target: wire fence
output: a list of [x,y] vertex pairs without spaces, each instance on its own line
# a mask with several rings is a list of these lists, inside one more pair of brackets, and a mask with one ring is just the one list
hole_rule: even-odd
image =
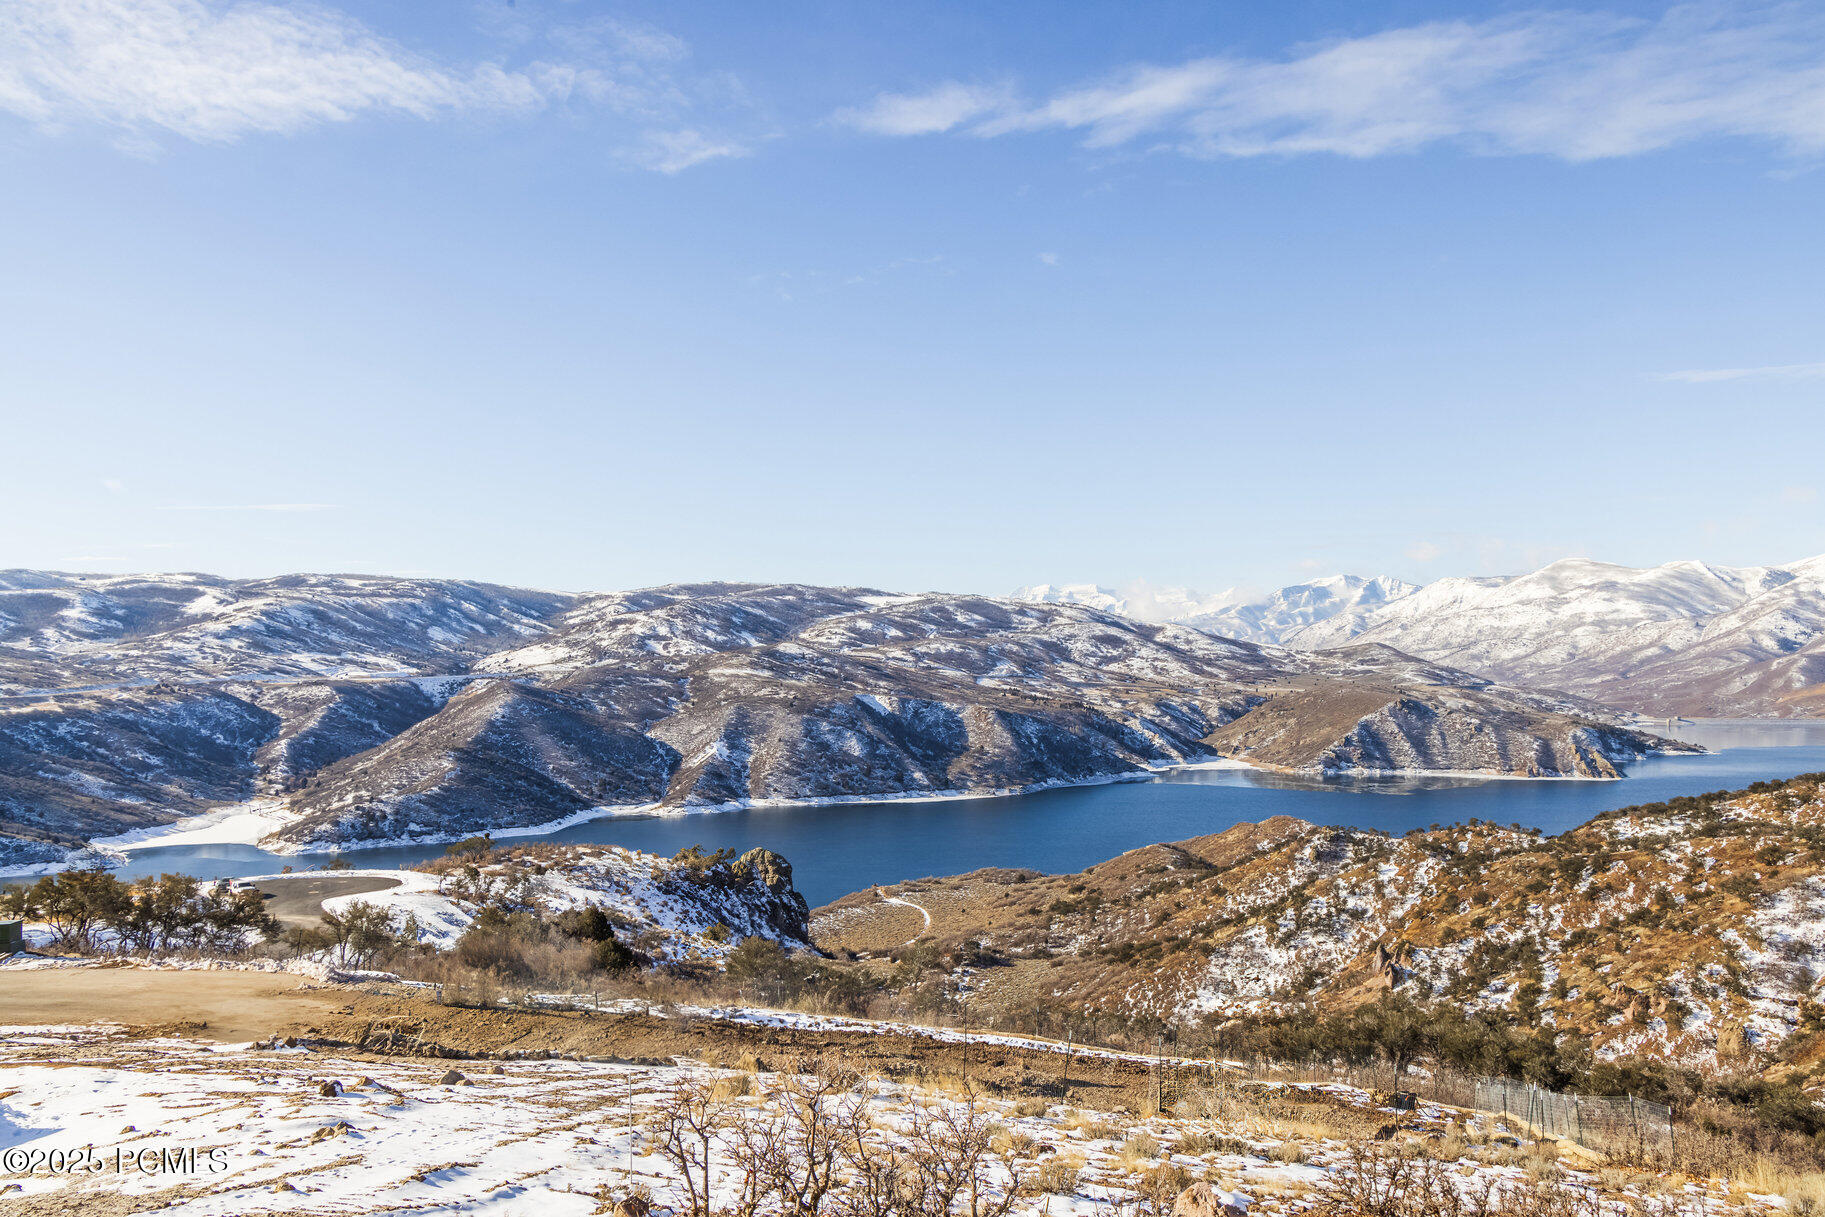
[[1593,1149],[1626,1149],[1644,1157],[1663,1153],[1671,1156],[1676,1148],[1671,1109],[1663,1104],[1629,1096],[1609,1097],[1550,1091],[1518,1080],[1493,1078],[1476,1081],[1475,1109],[1500,1116],[1540,1136],[1569,1140]]
[[1229,1060],[1231,1070],[1251,1080],[1341,1084],[1388,1097],[1404,1096],[1491,1116],[1512,1134],[1564,1140],[1607,1153],[1626,1153],[1637,1158],[1672,1157],[1677,1147],[1672,1111],[1667,1105],[1631,1096],[1595,1096],[1549,1090],[1521,1080],[1496,1077],[1479,1078],[1442,1071],[1419,1075],[1384,1063],[1349,1065],[1318,1061],[1301,1063],[1248,1058]]

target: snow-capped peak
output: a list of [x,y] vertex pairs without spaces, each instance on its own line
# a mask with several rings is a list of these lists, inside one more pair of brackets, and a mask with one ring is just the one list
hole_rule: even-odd
[[1339,637],[1347,637],[1360,628],[1360,617],[1378,607],[1410,595],[1416,587],[1395,578],[1337,574],[1263,594],[1233,588],[1211,595],[1180,587],[1155,587],[1141,581],[1119,591],[1092,584],[1041,584],[1018,589],[1013,597],[1022,600],[1080,604],[1149,622],[1186,624],[1211,633],[1257,642],[1278,643],[1302,629],[1342,617]]
[[1033,603],[1074,604],[1104,611],[1127,614],[1127,600],[1112,589],[1089,583],[1069,584],[1041,584],[1025,586],[1017,589],[1010,595],[1012,599]]

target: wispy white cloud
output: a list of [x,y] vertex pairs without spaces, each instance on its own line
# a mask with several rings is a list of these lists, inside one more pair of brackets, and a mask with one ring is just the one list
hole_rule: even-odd
[[1441,556],[1443,551],[1439,545],[1429,541],[1418,541],[1408,547],[1405,552],[1406,557],[1416,562],[1425,563],[1431,562]]
[[257,504],[200,504],[167,506],[161,510],[200,512],[312,512],[338,509],[339,505],[324,503],[261,503]]
[[964,124],[1006,111],[1015,104],[1013,94],[1006,88],[947,82],[925,92],[905,94],[882,93],[868,106],[838,110],[831,120],[840,125],[876,135],[903,136],[943,133]]
[[1211,57],[1174,65],[1144,65],[1038,100],[1018,101],[952,82],[919,95],[881,95],[872,105],[839,113],[837,120],[876,134],[909,135],[954,131],[985,137],[1049,130],[1076,131],[1091,148],[1137,143],[1209,158],[1320,153],[1362,157],[1405,152],[1448,141],[1493,154],[1542,154],[1575,161],[1639,154],[1702,138],[1754,138],[1799,155],[1825,151],[1825,8],[1808,4],[1765,5],[1725,1],[1677,5],[1652,20],[1598,12],[1538,11],[1479,21],[1438,21],[1299,47],[1279,58]]
[[1714,369],[1691,369],[1658,374],[1655,379],[1663,381],[1687,383],[1711,383],[1750,379],[1763,380],[1800,380],[1825,379],[1825,363],[1798,364]]
[[753,149],[738,141],[713,137],[694,129],[684,128],[650,133],[638,145],[627,153],[627,158],[645,168],[668,174],[673,174],[710,160],[748,156]]
[[459,110],[527,110],[578,83],[548,66],[513,72],[489,63],[460,68],[440,66],[376,35],[357,20],[329,8],[248,3],[227,5],[196,0],[10,0],[0,8],[0,106],[44,125],[90,122],[134,134],[160,130],[198,141],[227,141],[252,133],[284,133],[380,111],[423,117]]
[[1790,485],[1782,488],[1779,495],[1780,502],[1784,505],[1791,506],[1800,506],[1810,504],[1818,500],[1819,494],[1817,487],[1805,485]]
[[[50,131],[89,126],[106,130],[125,150],[150,151],[172,136],[202,143],[229,143],[251,135],[292,133],[369,116],[521,115],[570,103],[622,116],[636,145],[647,127],[677,127],[694,104],[690,84],[679,69],[689,50],[681,40],[653,27],[605,18],[566,21],[564,12],[520,4],[511,17],[481,22],[499,50],[513,52],[517,62],[449,62],[412,51],[343,12],[321,4],[218,0],[0,0],[0,108]],[[697,147],[654,157],[652,166],[666,172],[734,151],[734,143],[703,138]]]
[[1055,267],[1060,265],[1060,257],[1056,252],[1044,251],[1036,255],[1039,262],[1047,266]]

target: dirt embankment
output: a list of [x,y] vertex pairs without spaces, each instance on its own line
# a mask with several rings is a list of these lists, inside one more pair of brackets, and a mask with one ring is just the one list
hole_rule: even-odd
[[968,1078],[1005,1094],[1060,1093],[1067,1080],[1074,1100],[1108,1109],[1138,1108],[1152,1090],[1149,1070],[1137,1063],[1074,1057],[1067,1073],[1063,1053],[1019,1049],[989,1042],[949,1043],[904,1033],[860,1033],[769,1027],[702,1018],[444,1007],[422,998],[362,993],[349,1003],[349,1010],[313,1019],[294,1031],[308,1041],[320,1039],[353,1045],[390,1046],[391,1051],[476,1058],[533,1052],[665,1063],[678,1056],[730,1065],[751,1054],[773,1068],[795,1059],[837,1056],[851,1069],[898,1078]]

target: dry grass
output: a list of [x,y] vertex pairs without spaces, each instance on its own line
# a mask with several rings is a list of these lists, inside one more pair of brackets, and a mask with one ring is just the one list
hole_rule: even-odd
[[1149,1205],[1154,1214],[1166,1214],[1178,1195],[1195,1181],[1189,1171],[1170,1163],[1164,1163],[1148,1169],[1141,1173],[1135,1184],[1135,1190],[1141,1199]]
[[1209,1130],[1192,1128],[1183,1132],[1174,1148],[1175,1152],[1195,1156],[1202,1156],[1215,1153],[1221,1153],[1248,1156],[1254,1151],[1247,1141],[1241,1138]]
[[1033,1170],[1030,1177],[1031,1186],[1038,1193],[1065,1196],[1075,1195],[1084,1167],[1084,1158],[1073,1154],[1056,1154],[1039,1163]]
[[712,1089],[718,1099],[730,1099],[751,1094],[754,1090],[754,1081],[751,1075],[744,1073],[738,1073],[717,1078]]
[[1064,1128],[1081,1132],[1086,1139],[1095,1140],[1113,1140],[1121,1135],[1121,1129],[1115,1125],[1101,1119],[1093,1114],[1074,1109],[1064,1116],[1061,1122]]
[[1132,1174],[1159,1157],[1161,1147],[1159,1141],[1150,1134],[1143,1131],[1131,1134],[1123,1143],[1119,1151],[1119,1161],[1126,1170]]
[[1731,1189],[1739,1194],[1751,1193],[1781,1196],[1795,1213],[1807,1217],[1825,1213],[1825,1172],[1793,1170],[1772,1159],[1763,1157],[1754,1161],[1730,1176]]

